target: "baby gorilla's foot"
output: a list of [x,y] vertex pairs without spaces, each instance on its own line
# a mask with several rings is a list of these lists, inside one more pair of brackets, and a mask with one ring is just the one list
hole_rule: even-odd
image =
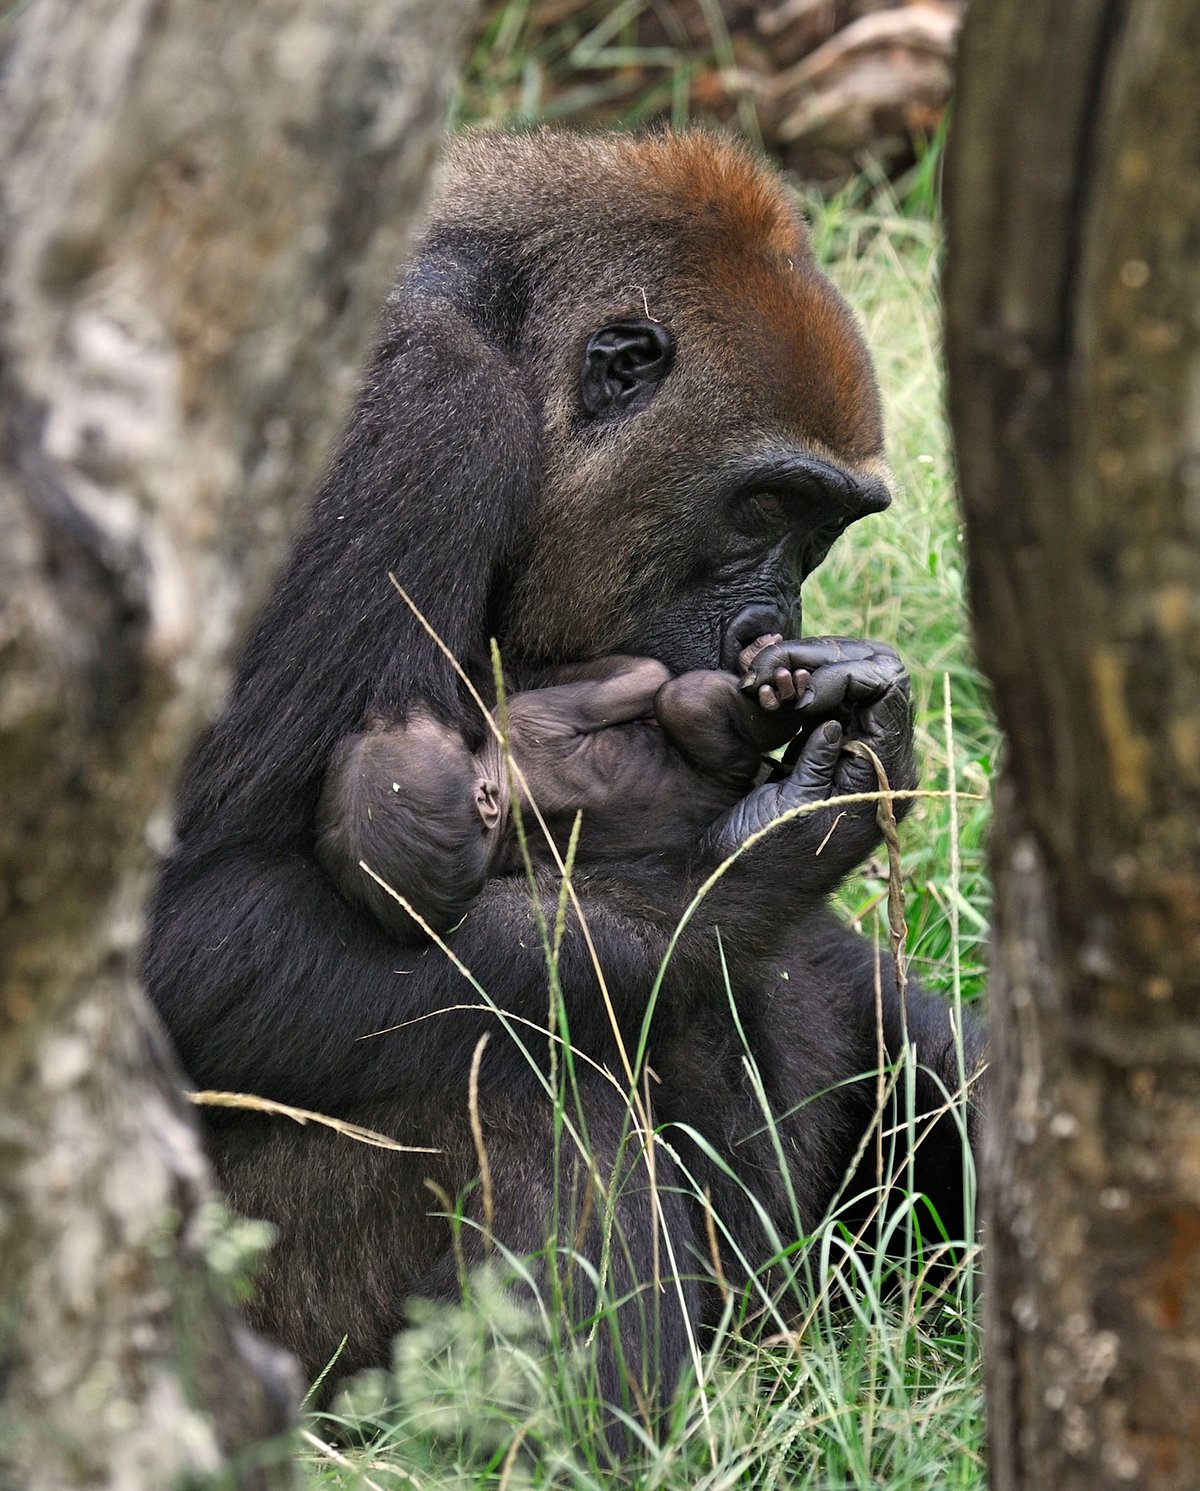
[[761,650],[739,686],[744,692],[756,694],[763,709],[777,709],[781,703],[790,703],[809,720],[837,716],[846,723],[855,709],[872,703],[901,683],[907,695],[907,681],[903,665],[893,650],[883,644],[836,637],[821,637],[775,643]]
[[775,633],[760,636],[741,650],[736,659],[736,667],[738,672],[744,675],[749,673],[756,659],[765,649],[782,641],[782,634]]
[[781,704],[798,701],[804,697],[812,674],[805,666],[792,666],[791,644],[784,643],[779,633],[758,638],[738,655],[738,666],[743,676],[740,686],[743,691],[755,694],[761,708],[770,711],[778,710]]
[[[796,811],[786,835],[791,861],[802,873],[804,886],[822,895],[827,893],[875,849],[880,837],[875,799],[879,784],[872,761],[846,749],[847,742],[860,741],[879,759],[892,789],[905,794],[917,784],[912,755],[912,719],[908,677],[897,654],[881,643],[834,637],[819,637],[770,644],[758,650],[738,689],[747,704],[756,696],[760,733],[785,725],[796,731],[795,744],[769,779],[751,790],[708,831],[706,847],[718,858],[726,857],[776,820]],[[836,797],[857,799],[828,809],[825,804]],[[893,804],[898,819],[903,813],[907,798]]]

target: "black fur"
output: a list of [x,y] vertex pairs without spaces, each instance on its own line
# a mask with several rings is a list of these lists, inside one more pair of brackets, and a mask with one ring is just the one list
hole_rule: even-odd
[[[703,137],[652,144],[537,136],[461,145],[424,249],[392,298],[347,431],[315,501],[311,521],[246,644],[226,711],[198,747],[180,793],[178,846],[164,867],[152,908],[144,976],[196,1086],[251,1092],[365,1122],[440,1156],[399,1156],[253,1114],[212,1119],[209,1151],[233,1203],[281,1228],[254,1317],[317,1371],[349,1332],[340,1370],[383,1361],[411,1294],[453,1292],[456,1260],[426,1177],[481,1215],[465,1096],[472,1051],[487,1032],[479,1083],[502,1241],[520,1250],[542,1246],[549,1226],[554,1138],[543,1088],[548,1043],[520,1024],[532,1062],[441,952],[398,948],[367,912],[341,897],[313,855],[317,796],[334,748],[373,717],[402,722],[417,699],[477,748],[483,726],[450,667],[388,583],[392,570],[486,694],[492,633],[517,690],[539,682],[542,669],[617,651],[656,655],[673,669],[726,667],[744,615],[787,632],[799,582],[857,510],[850,498],[876,477],[880,437],[873,378],[853,322],[813,267],[802,229],[771,179],[733,148]],[[831,825],[804,818],[768,836],[727,873],[678,941],[648,1038],[654,1114],[697,1183],[708,1186],[733,1239],[723,1263],[730,1278],[769,1251],[757,1208],[687,1134],[694,1130],[735,1168],[785,1238],[796,1220],[742,1057],[747,1041],[779,1122],[801,1226],[818,1221],[853,1154],[870,1111],[877,1058],[874,951],[823,909],[832,882],[878,843],[873,805],[840,819],[836,855],[815,853]],[[757,788],[679,865],[650,853],[582,868],[576,881],[626,1050],[634,1051],[661,959],[697,883],[729,848],[812,784],[803,757],[792,778]],[[456,955],[499,1008],[539,1027],[547,1021],[548,973],[524,878],[488,879],[451,941]],[[648,405],[579,430],[578,373],[590,332],[641,311],[670,322],[676,361]],[[880,650],[845,659],[834,643],[802,642],[784,661],[829,672],[825,714],[875,747],[897,786],[913,780],[908,695],[879,674]],[[622,1066],[583,933],[569,914],[557,971],[574,1047],[613,1073]],[[617,1280],[649,1279],[655,1233],[634,1154],[626,1152],[614,1209],[625,1244]],[[663,1302],[656,1344],[643,1348],[637,1293],[624,1312],[621,1337],[636,1371],[670,1388],[686,1355],[679,1311]],[[620,1095],[583,1063],[578,1105],[602,1164],[616,1163],[627,1118]],[[961,1225],[959,1170],[950,1123],[916,1153],[917,1182],[935,1196],[952,1235]],[[676,1259],[700,1275],[708,1252],[701,1210],[672,1188],[674,1161],[663,1151],[658,1176]],[[920,1055],[952,1089],[958,1082],[946,1009],[911,989],[906,1025]],[[844,510],[810,501],[812,447],[853,474]],[[773,477],[792,460],[807,472],[782,505],[747,503],[756,468]],[[840,754],[819,726],[826,786],[868,785],[862,763]],[[710,262],[730,296],[772,275],[762,312],[712,302]],[[893,975],[885,957],[882,994],[887,1056],[898,1055],[902,1029]],[[597,1257],[597,1224],[566,1208],[558,1240]],[[789,335],[796,345],[784,388],[762,361]],[[918,1111],[940,1107],[941,1090],[922,1077]],[[607,1352],[604,1389],[621,1399],[616,1353]],[[559,887],[550,875],[540,889],[551,925]],[[704,1306],[692,1282],[683,1293],[693,1323]],[[715,207],[692,210],[692,190],[712,191]],[[969,1065],[981,1038],[967,1027]]]

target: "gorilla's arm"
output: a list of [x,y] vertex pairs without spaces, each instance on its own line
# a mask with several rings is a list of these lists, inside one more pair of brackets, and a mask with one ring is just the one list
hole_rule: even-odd
[[179,838],[214,849],[222,843],[308,851],[315,805],[326,764],[338,740],[360,729],[368,713],[402,723],[413,700],[426,699],[438,717],[481,739],[480,712],[464,698],[455,671],[388,581],[392,571],[467,671],[490,679],[487,611],[496,575],[511,553],[538,477],[538,426],[525,386],[511,362],[446,301],[409,296],[390,304],[342,443],[313,504],[310,520],[245,645],[226,710],[199,744],[182,784],[179,803]]
[[[152,909],[145,959],[146,984],[195,1080],[319,1105],[401,1088],[470,1050],[469,1033],[485,1023],[480,1017],[442,1017],[413,1028],[412,1040],[356,1043],[359,1035],[478,997],[438,950],[409,961],[366,916],[346,905],[314,860],[314,821],[323,775],[335,745],[373,715],[402,720],[418,698],[464,733],[483,733],[477,708],[461,697],[455,673],[387,580],[392,570],[465,666],[487,677],[488,608],[496,574],[511,552],[536,482],[538,428],[525,385],[510,360],[442,299],[408,295],[392,303],[341,448],[314,503],[312,518],[245,646],[226,711],[198,746],[181,788],[178,846],[164,868]],[[497,1001],[540,1023],[546,1016],[544,959],[524,885],[516,893],[489,886],[455,938],[465,962]],[[605,1042],[595,985],[575,935],[564,950],[573,1029],[583,1045]],[[649,979],[644,950],[619,937],[610,950],[615,988],[632,1004]]]
[[[850,933],[828,914],[824,917],[827,954],[847,993],[846,1014],[857,1050],[871,1052],[882,1035],[884,1063],[889,1066],[902,1060],[907,1043],[914,1055],[911,1119],[906,1110],[905,1084],[900,1082],[883,1117],[884,1128],[902,1136],[910,1120],[914,1126],[913,1175],[916,1190],[929,1199],[950,1240],[969,1240],[970,1220],[964,1211],[964,1147],[958,1123],[964,1115],[971,1148],[978,1144],[985,1094],[986,1030],[970,1007],[962,1007],[962,1030],[956,1034],[953,1016],[944,998],[928,993],[911,979],[902,1002],[896,986],[894,963],[888,953],[881,953],[878,1006],[876,1000],[875,950],[867,939]],[[877,1203],[876,1149],[869,1145],[846,1195],[862,1194],[861,1205],[844,1219],[853,1227],[869,1219]],[[905,1144],[888,1141],[883,1147],[892,1164],[891,1178],[903,1185],[907,1181]],[[873,1081],[859,1091],[865,1110],[874,1110],[876,1095]],[[968,1100],[963,1114],[953,1100],[966,1083]],[[935,1229],[925,1228],[926,1246],[936,1237]]]
[[[304,856],[269,858],[247,852],[197,863],[178,858],[166,869],[153,912],[144,976],[169,1024],[181,1059],[194,1085],[243,1091],[334,1112],[392,1095],[443,1090],[465,1079],[475,1042],[484,1031],[498,1033],[496,1016],[484,1009],[437,1014],[458,1005],[481,1005],[481,995],[435,945],[423,952],[397,946],[369,917],[340,901],[318,866]],[[455,952],[500,1009],[544,1027],[548,1010],[546,961],[523,878],[489,880],[460,927],[448,938]],[[586,913],[626,1042],[633,1046],[666,938],[656,940],[643,925],[635,939],[618,913],[592,901]],[[558,969],[576,1047],[616,1067],[613,1042],[584,940],[572,919],[563,941]],[[512,1040],[492,1040],[488,1066],[509,1089],[529,1084],[533,1074]],[[519,1023],[515,1030],[544,1061],[546,1039]],[[406,1022],[407,1028],[381,1040],[359,1038]],[[556,887],[550,882],[545,898],[552,925]]]

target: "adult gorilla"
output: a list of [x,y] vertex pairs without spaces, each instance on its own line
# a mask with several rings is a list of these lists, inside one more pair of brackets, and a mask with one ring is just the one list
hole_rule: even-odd
[[[314,817],[326,766],[340,740],[371,718],[401,721],[417,699],[477,746],[484,725],[451,668],[388,583],[393,571],[481,688],[489,687],[488,637],[497,637],[513,688],[531,688],[561,665],[615,653],[656,657],[672,671],[724,668],[760,632],[799,632],[798,588],[850,522],[887,504],[877,386],[853,317],[815,265],[804,228],[782,187],[739,147],[698,131],[673,138],[472,135],[453,146],[423,244],[392,297],[349,424],[294,551],[245,648],[227,709],[197,749],[181,793],[178,846],[164,869],[152,913],[145,979],[197,1086],[250,1092],[367,1123],[439,1155],[398,1156],[245,1112],[212,1120],[209,1146],[221,1183],[239,1209],[280,1226],[255,1316],[315,1373],[349,1333],[341,1369],[385,1361],[408,1297],[457,1287],[450,1231],[426,1179],[454,1198],[480,1174],[468,1120],[468,1066],[486,1031],[478,1092],[492,1174],[491,1228],[507,1247],[532,1252],[548,1240],[555,1163],[546,1040],[520,1024],[527,1056],[442,952],[403,949],[336,890],[314,859]],[[674,1292],[644,1291],[660,1241],[622,1097],[591,1062],[620,1073],[622,1060],[582,929],[569,917],[557,969],[580,1089],[570,1117],[585,1125],[599,1166],[591,1176],[564,1140],[556,1244],[606,1262],[620,1310],[620,1348],[602,1353],[605,1392],[621,1396],[620,1353],[645,1390],[672,1383],[704,1303],[705,1223],[677,1169],[686,1166],[728,1228],[727,1274],[767,1253],[762,1214],[786,1237],[819,1219],[852,1159],[872,1110],[874,1082],[848,1080],[878,1067],[874,951],[823,909],[832,884],[876,845],[875,807],[849,807],[833,829],[837,852],[816,852],[831,824],[801,817],[766,836],[722,878],[674,950],[648,1037],[654,1122],[688,1126],[657,1151],[657,1201],[671,1256],[690,1277]],[[875,786],[865,762],[836,750],[837,731],[817,724],[789,781],[757,788],[680,863],[655,854],[581,867],[575,881],[625,1048],[633,1053],[667,941],[696,887],[727,849],[792,801]],[[808,643],[814,671],[805,724],[823,714],[873,745],[897,787],[911,785],[911,721],[903,670],[883,647]],[[497,1006],[538,1027],[547,1023],[548,975],[529,888],[519,875],[488,880],[450,944]],[[918,1111],[934,1112],[959,1081],[950,1023],[941,1004],[909,989],[906,1027],[924,1064]],[[961,1227],[961,1154],[952,1123],[933,1123],[916,1154],[916,1176],[953,1234]],[[899,1053],[903,1023],[890,967],[883,969],[882,1024],[888,1055]],[[748,1047],[779,1121],[787,1178],[745,1072]],[[568,1309],[585,1314],[593,1301],[588,1268],[569,1268]],[[559,883],[545,875],[540,894],[551,923]],[[467,1224],[462,1246],[478,1255],[479,1234]],[[482,1215],[477,1188],[466,1199],[468,1218]],[[604,1243],[609,1206],[618,1242]]]

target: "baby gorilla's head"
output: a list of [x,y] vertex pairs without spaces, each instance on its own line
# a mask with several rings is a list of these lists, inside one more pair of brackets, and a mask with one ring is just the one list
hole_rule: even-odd
[[366,903],[389,925],[404,912],[361,867],[364,862],[437,930],[444,931],[457,920],[488,872],[504,815],[500,785],[479,766],[457,731],[419,710],[402,727],[376,724],[342,742],[331,761],[317,813],[317,856],[351,898]]
[[405,726],[369,733],[363,744],[364,770],[369,777],[379,780],[394,769],[391,790],[407,811],[419,814],[422,836],[428,836],[440,823],[454,839],[495,829],[498,819],[497,784],[485,776],[459,732],[423,712],[414,712]]
[[[366,778],[385,784],[391,797],[389,817],[406,846],[411,862],[411,880],[435,911],[461,904],[463,885],[476,883],[486,875],[501,814],[497,782],[486,776],[457,731],[420,712],[412,716],[404,728],[370,735],[364,748]],[[442,924],[440,914],[429,918],[434,925]]]

